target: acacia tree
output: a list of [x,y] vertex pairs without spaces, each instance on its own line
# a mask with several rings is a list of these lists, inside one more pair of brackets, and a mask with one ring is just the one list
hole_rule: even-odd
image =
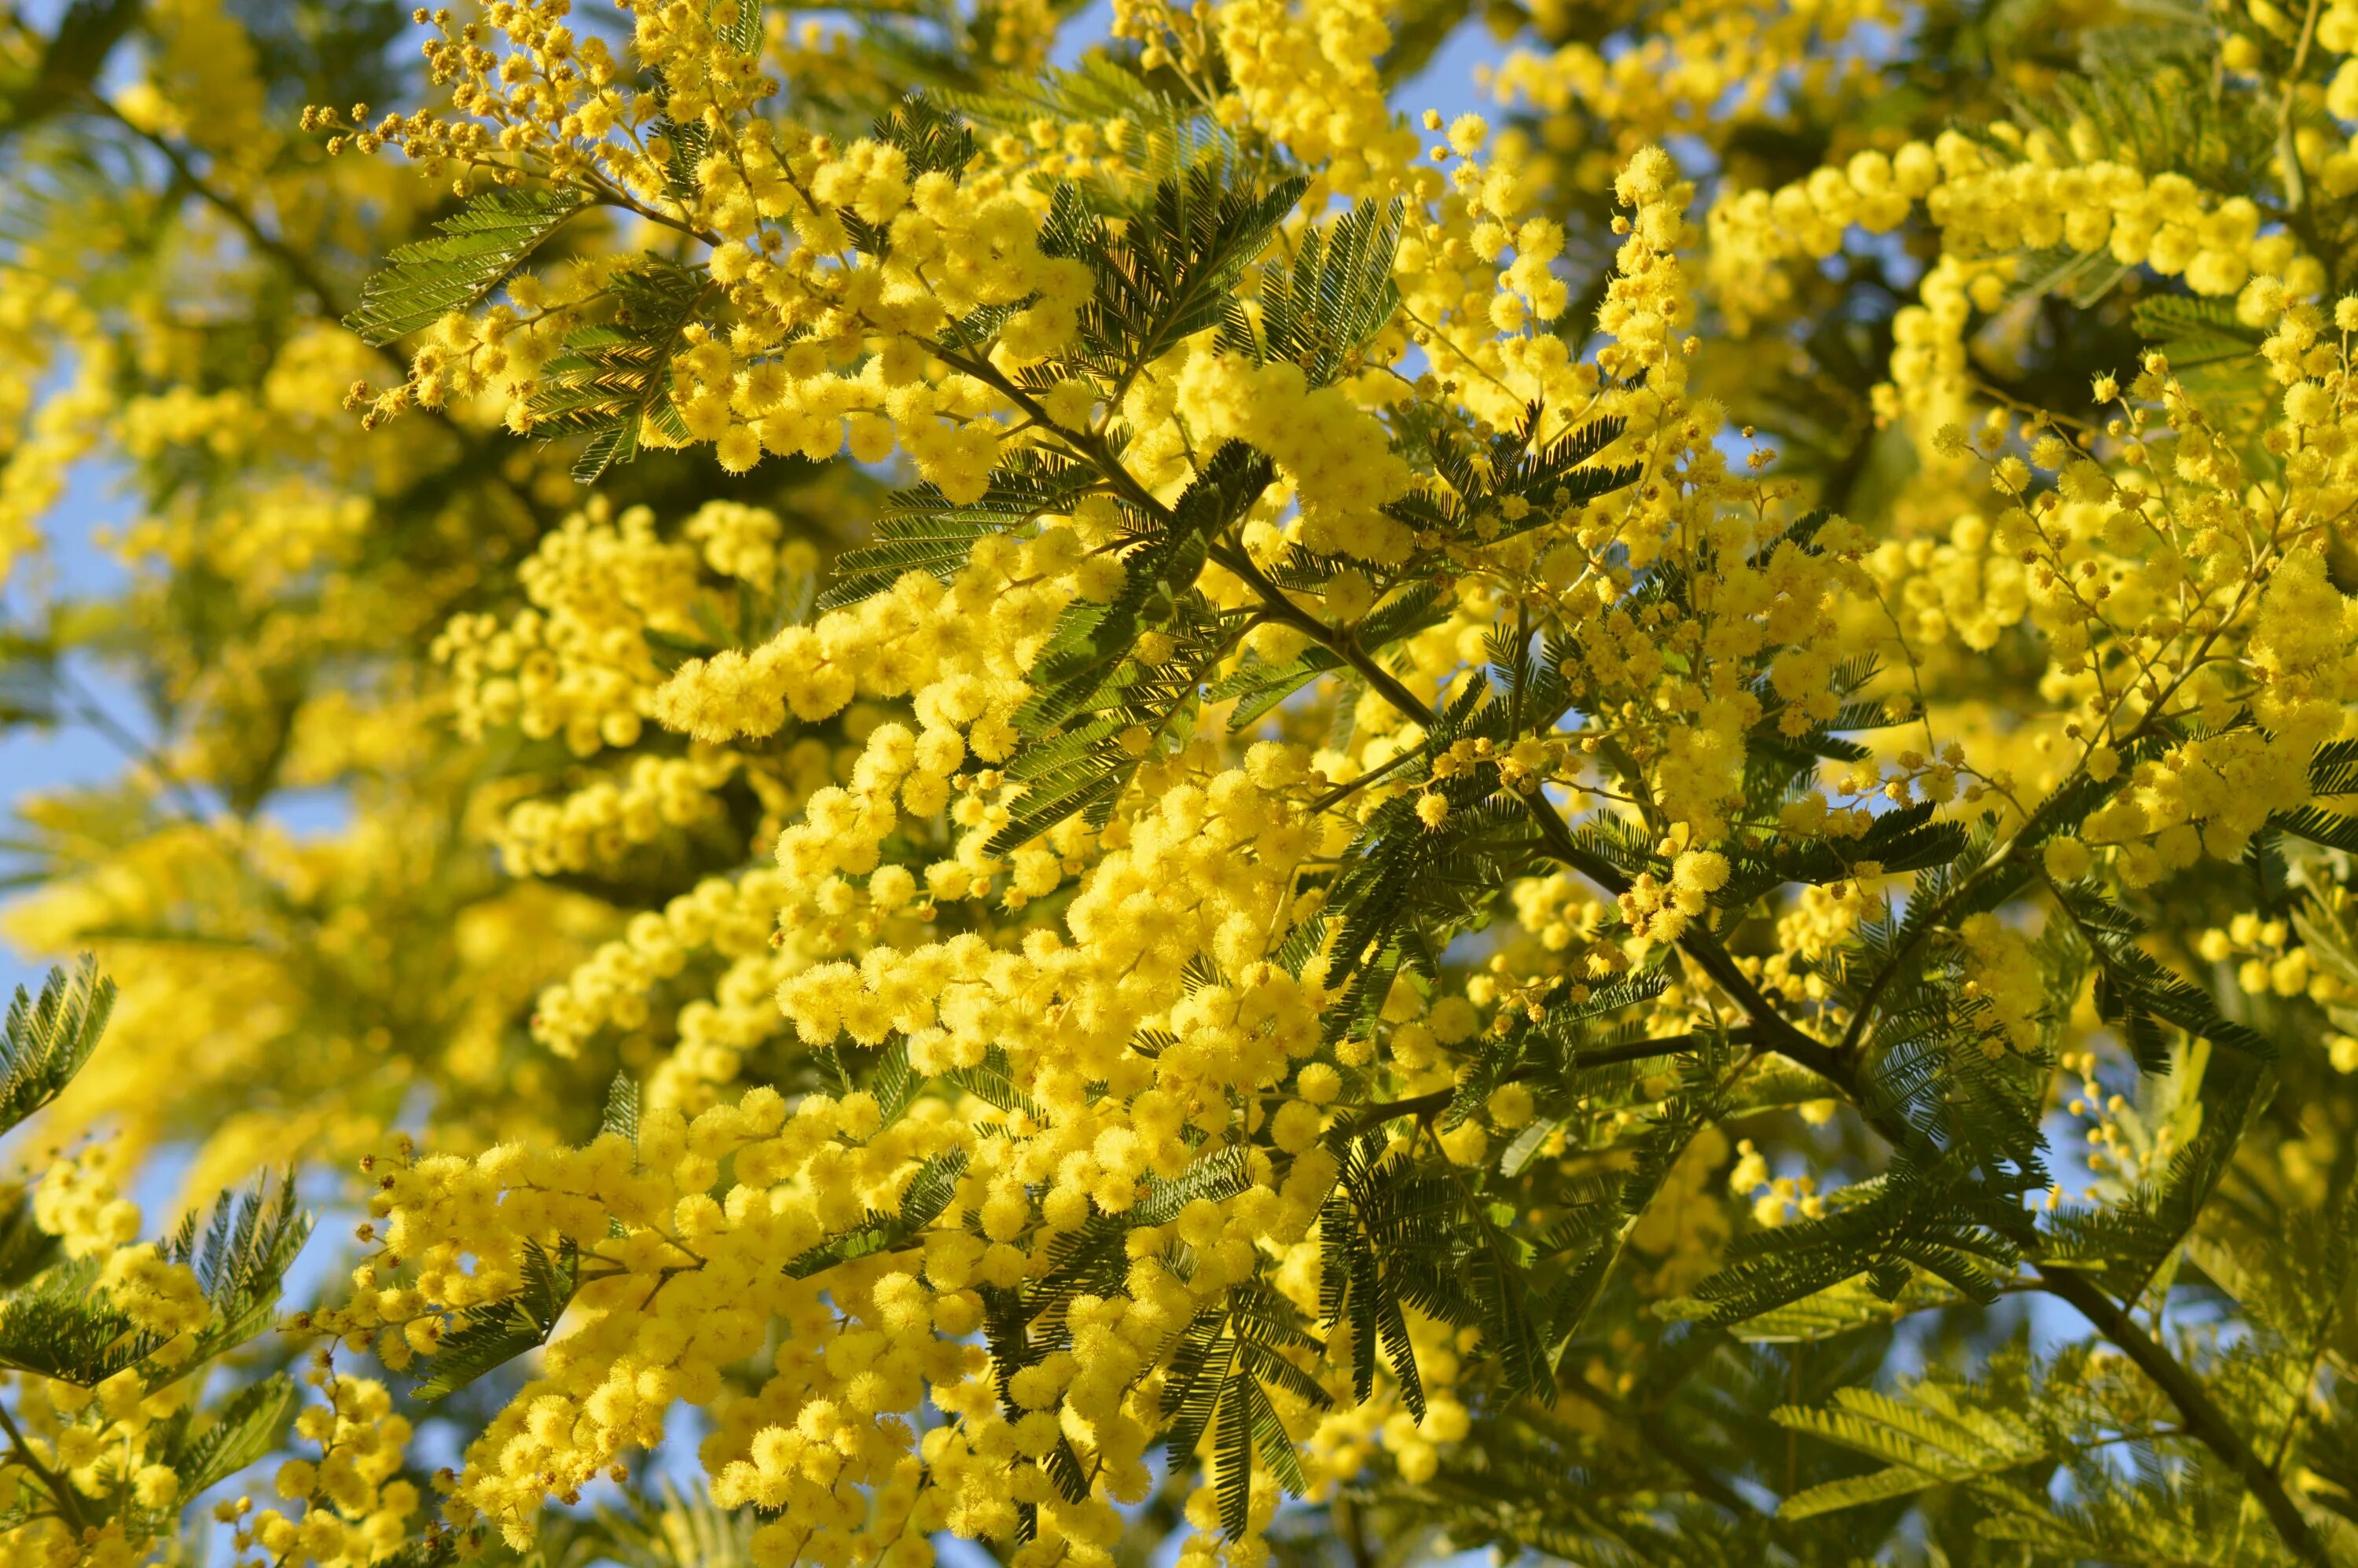
[[[130,1562],[215,1545],[243,1562],[925,1563],[957,1538],[1008,1563],[1403,1561],[1487,1543],[1580,1562],[2358,1563],[2357,846],[2357,430],[2358,5],[2158,14],[2039,4],[1555,5],[1123,0],[1110,38],[1051,68],[1057,6],[906,5],[802,15],[748,0],[516,0],[410,16],[372,0],[74,0],[0,21],[0,462],[8,722],[93,729],[124,749],[119,779],[15,801],[13,938],[114,968],[121,1001],[86,972],[11,1017],[0,1106],[41,1140],[0,1241],[0,1539],[27,1562]],[[190,1201],[280,1164],[358,1225],[273,1328],[268,1304],[305,1234],[281,1182],[156,1246],[124,1192],[177,1154]],[[94,459],[126,487],[120,590],[62,589],[43,564],[61,492]],[[1494,116],[1421,114],[1404,81],[1477,22],[1506,37]]]

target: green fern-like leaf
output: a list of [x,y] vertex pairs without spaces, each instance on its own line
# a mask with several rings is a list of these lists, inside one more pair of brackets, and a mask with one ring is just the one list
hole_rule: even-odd
[[555,1514],[542,1525],[545,1533],[572,1549],[562,1554],[553,1549],[545,1553],[549,1562],[611,1561],[627,1568],[749,1568],[753,1561],[752,1539],[759,1521],[751,1509],[722,1509],[700,1488],[684,1490],[666,1478],[646,1498],[629,1496],[618,1506],[600,1506],[588,1520],[571,1520]]
[[1087,211],[1076,187],[1061,187],[1040,234],[1044,253],[1085,261],[1098,284],[1080,318],[1080,346],[1073,361],[1117,385],[1186,338],[1220,323],[1241,270],[1259,255],[1308,186],[1300,177],[1279,180],[1261,194],[1225,185],[1217,167],[1200,165],[1159,184],[1150,200],[1125,218],[1119,230]]
[[566,338],[566,352],[548,363],[527,405],[535,429],[585,433],[590,439],[572,468],[577,482],[593,483],[612,466],[633,460],[640,448],[644,426],[652,421],[670,440],[685,441],[687,431],[670,398],[671,365],[684,331],[701,306],[708,285],[703,273],[644,256],[611,282],[616,309],[611,322],[578,329]]
[[2305,806],[2275,814],[2270,819],[2270,826],[2311,843],[2349,853],[2358,853],[2358,817],[2312,806]]
[[471,197],[460,212],[437,223],[440,237],[407,244],[390,253],[386,265],[365,280],[359,306],[344,323],[372,346],[381,346],[433,324],[448,313],[471,309],[504,281],[560,227],[588,203],[585,196],[569,187],[527,191],[495,189]]
[[964,1149],[954,1149],[926,1159],[913,1177],[897,1210],[890,1213],[872,1210],[846,1233],[803,1251],[786,1263],[784,1272],[791,1278],[806,1279],[843,1263],[898,1246],[925,1229],[950,1205],[968,1161]]
[[[1268,458],[1233,440],[1216,452],[1165,518],[1142,529],[1122,558],[1126,573],[1122,589],[1109,605],[1076,603],[1066,610],[1030,672],[1034,694],[1015,717],[1026,742],[1007,763],[1006,775],[1024,786],[1007,824],[990,840],[989,852],[1003,855],[1078,812],[1101,824],[1134,772],[1202,698],[1212,676],[1247,624],[1244,612],[1218,611],[1193,587],[1214,537],[1235,522],[1268,485],[1274,472]],[[1152,630],[1167,641],[1168,654],[1151,659],[1140,657],[1140,638]]]
[[1253,1454],[1289,1492],[1304,1489],[1297,1454],[1269,1397],[1266,1385],[1276,1384],[1314,1409],[1332,1403],[1323,1389],[1286,1352],[1315,1352],[1317,1342],[1303,1330],[1291,1303],[1266,1284],[1237,1286],[1224,1304],[1205,1310],[1184,1333],[1172,1359],[1163,1395],[1163,1413],[1171,1421],[1166,1445],[1174,1467],[1191,1465],[1207,1433],[1213,1436],[1213,1477],[1223,1530],[1229,1539],[1240,1539],[1249,1524]]
[[2100,974],[2094,1000],[2100,1015],[2119,1026],[2139,1065],[2148,1072],[2168,1072],[2169,1055],[2156,1023],[2160,1021],[2262,1062],[2275,1059],[2274,1046],[2251,1029],[2223,1018],[2207,993],[2167,969],[2136,942],[2143,925],[2125,910],[2104,898],[2089,883],[2059,892],[2058,901],[2093,955]]
[[622,1138],[635,1148],[639,1139],[641,1096],[637,1080],[619,1071],[610,1086],[600,1126],[600,1135],[612,1134]]
[[459,1328],[444,1338],[433,1356],[431,1374],[415,1390],[417,1398],[431,1400],[446,1398],[509,1361],[546,1343],[579,1285],[579,1249],[568,1238],[553,1254],[536,1241],[525,1242],[520,1290],[461,1314]]
[[942,101],[984,129],[1023,135],[1044,116],[1061,123],[1124,121],[1136,131],[1109,153],[1120,160],[1109,168],[1102,158],[1078,178],[1075,192],[1084,207],[1108,215],[1126,210],[1134,188],[1176,178],[1199,164],[1224,165],[1234,156],[1234,137],[1195,101],[1168,96],[1147,81],[1133,59],[1111,51],[1091,50],[1069,69],[1048,66],[1028,80],[1016,76],[994,84],[990,92],[944,93]]
[[139,1364],[157,1346],[156,1337],[143,1334],[97,1290],[98,1265],[86,1258],[61,1264],[44,1274],[33,1286],[12,1296],[0,1318],[0,1367],[89,1388]]
[[294,1381],[284,1373],[275,1373],[238,1390],[213,1413],[205,1427],[165,1460],[178,1473],[181,1497],[191,1498],[261,1459],[276,1446],[297,1401]]
[[1398,308],[1399,293],[1391,276],[1403,208],[1398,199],[1386,205],[1365,200],[1330,225],[1303,230],[1292,267],[1271,266],[1260,285],[1259,332],[1238,312],[1222,327],[1222,346],[1266,360],[1284,361],[1301,366],[1311,387],[1326,385],[1346,371],[1351,354],[1379,333]]
[[0,1029],[0,1132],[15,1128],[56,1098],[88,1061],[107,1025],[116,992],[113,980],[99,976],[94,958],[84,957],[70,975],[61,968],[51,968],[36,1000],[19,986]]
[[968,564],[975,541],[988,534],[1013,532],[1044,516],[1066,514],[1092,481],[1085,469],[1046,454],[1025,450],[1002,462],[992,474],[988,491],[979,501],[955,504],[929,483],[894,493],[888,501],[871,543],[845,551],[835,562],[836,578],[817,603],[821,611],[855,603],[890,589],[903,574],[918,570],[947,583]]
[[978,153],[978,143],[970,128],[954,113],[922,92],[910,93],[874,123],[873,133],[878,139],[899,148],[905,156],[912,178],[930,172],[958,176]]
[[297,1206],[292,1172],[276,1179],[265,1173],[243,1194],[222,1194],[200,1237],[192,1212],[165,1248],[166,1257],[190,1264],[213,1316],[198,1338],[200,1355],[245,1342],[265,1326],[279,1298],[285,1275],[310,1235],[311,1217]]
[[2194,1137],[2176,1152],[2159,1180],[2139,1183],[2116,1202],[2088,1208],[2066,1207],[2045,1219],[2050,1240],[2042,1254],[2042,1266],[2064,1267],[2090,1273],[2123,1300],[2136,1301],[2160,1272],[2175,1249],[2189,1238],[2232,1162],[2256,1107],[2257,1091],[2255,1074],[2208,1069],[2201,1074],[2200,1116]]
[[1426,1410],[1422,1383],[1401,1303],[1422,1304],[1415,1281],[1403,1280],[1399,1260],[1447,1248],[1456,1200],[1444,1183],[1416,1173],[1405,1157],[1383,1155],[1384,1139],[1372,1132],[1354,1141],[1345,1153],[1337,1189],[1322,1211],[1321,1323],[1330,1327],[1347,1319],[1352,1326],[1354,1394],[1363,1402],[1371,1395],[1379,1344],[1410,1410],[1422,1422]]

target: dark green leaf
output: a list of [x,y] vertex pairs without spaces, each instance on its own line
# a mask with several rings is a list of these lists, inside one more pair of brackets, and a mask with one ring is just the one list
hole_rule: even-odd
[[439,1400],[467,1386],[503,1364],[545,1344],[579,1285],[579,1250],[568,1238],[553,1256],[535,1240],[525,1241],[520,1291],[460,1314],[458,1328],[444,1338],[431,1360],[432,1373],[414,1390],[419,1400]]
[[614,464],[631,461],[639,451],[643,427],[651,419],[673,440],[685,440],[687,429],[670,398],[672,362],[685,330],[701,306],[708,284],[701,273],[652,257],[643,257],[610,283],[616,308],[611,323],[579,328],[566,338],[566,352],[547,363],[526,410],[535,429],[586,433],[590,438],[572,469],[577,482],[592,483]]

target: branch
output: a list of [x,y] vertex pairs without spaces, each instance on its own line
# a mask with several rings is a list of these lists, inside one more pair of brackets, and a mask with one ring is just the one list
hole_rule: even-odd
[[[332,317],[342,314],[334,290],[304,255],[262,228],[258,221],[238,201],[208,183],[195,169],[183,152],[164,136],[133,122],[105,96],[94,92],[92,97],[102,112],[134,133],[164,157],[186,186],[231,222],[256,249],[269,256]],[[390,356],[390,349],[379,351]]]
[[1615,1420],[1634,1427],[1641,1439],[1686,1477],[1694,1494],[1736,1516],[1766,1526],[1773,1536],[1783,1537],[1785,1523],[1739,1493],[1687,1448],[1670,1429],[1660,1410],[1639,1407],[1575,1376],[1559,1379],[1559,1387]]
[[1428,745],[1422,742],[1417,746],[1399,753],[1387,762],[1350,781],[1336,786],[1311,802],[1306,809],[1311,816],[1320,815],[1357,791],[1379,782],[1392,772],[1424,754]]
[[2281,1540],[2297,1557],[2317,1568],[2331,1568],[2332,1559],[2275,1471],[2237,1432],[2198,1379],[2135,1322],[2126,1310],[2084,1277],[2068,1270],[2040,1268],[2039,1287],[2075,1308],[2164,1392],[2183,1417],[2187,1433],[2203,1444],[2242,1480],[2247,1491],[2268,1516]]
[[[2053,816],[2086,772],[2089,756],[2102,737],[2091,736],[2072,769],[2024,819],[2022,823],[1911,935],[1868,986],[1835,1052],[1846,1070],[1858,1055],[1876,1008],[1905,963],[1935,930],[1946,925],[1952,911],[1990,879],[2013,864]],[[2244,589],[2239,588],[2235,600],[2134,728],[2113,742],[2124,752],[2157,729],[2163,720],[2169,703],[2206,663],[2211,647],[2241,610]],[[2109,795],[2126,785],[2132,772],[2124,767]]]
[[78,1532],[87,1527],[79,1496],[67,1479],[39,1460],[12,1418],[4,1401],[0,1401],[0,1430],[4,1430],[18,1460],[49,1488],[61,1521]]
[[[1759,1032],[1759,1044],[1836,1085],[1848,1098],[1856,1098],[1853,1076],[1836,1053],[1785,1020],[1719,944],[1699,926],[1690,926],[1678,945],[1745,1012]],[[1429,709],[1348,633],[1327,626],[1297,606],[1263,575],[1241,549],[1221,545],[1211,551],[1212,558],[1256,589],[1273,614],[1343,659],[1401,712],[1429,730],[1433,718]],[[1519,797],[1546,840],[1548,854],[1616,896],[1628,890],[1630,881],[1609,860],[1579,846],[1565,821],[1540,790]]]
[[[164,157],[189,189],[222,214],[259,253],[272,260],[303,290],[313,297],[325,315],[338,322],[351,310],[320,272],[300,253],[262,227],[258,220],[233,197],[208,183],[195,169],[183,152],[164,136],[135,124],[101,93],[91,94],[100,112],[124,126]],[[445,408],[435,407],[422,410],[458,441],[463,453],[471,458],[484,453],[488,444],[476,433],[464,427]],[[530,510],[531,498],[495,464],[488,470],[492,480]],[[391,344],[375,345],[375,352],[406,377],[409,364]]]
[[[1713,937],[1699,926],[1691,926],[1678,946],[1739,1006],[1760,1032],[1759,1044],[1831,1082],[1855,1103],[1858,1098],[1850,1066],[1836,1052],[1786,1021]],[[1338,656],[1405,716],[1430,731],[1433,716],[1425,704],[1347,630],[1330,627],[1293,601],[1234,541],[1219,541],[1211,546],[1208,557],[1254,589],[1269,614]],[[999,391],[1098,471],[1130,503],[1169,523],[1173,513],[1132,475],[1099,435],[1068,430],[1055,421],[1039,403],[985,359],[937,347],[946,363]],[[1617,897],[1630,881],[1609,861],[1579,847],[1563,819],[1539,790],[1521,798],[1547,842],[1548,854]],[[1891,1123],[1877,1130],[1895,1143],[1909,1141],[1902,1129]]]
[[[1573,1054],[1570,1065],[1574,1071],[1671,1055],[1698,1048],[1715,1037],[1696,1031],[1684,1033],[1650,1038]],[[1354,1124],[1354,1131],[1363,1130],[1385,1121],[1409,1116],[1426,1119],[1446,1108],[1459,1092],[1456,1085],[1450,1087],[1404,1098],[1365,1106]],[[1522,1082],[1541,1076],[1542,1065],[1527,1064],[1500,1076],[1499,1083]],[[1747,1028],[1730,1032],[1730,1040],[1744,1040],[1754,1033]]]

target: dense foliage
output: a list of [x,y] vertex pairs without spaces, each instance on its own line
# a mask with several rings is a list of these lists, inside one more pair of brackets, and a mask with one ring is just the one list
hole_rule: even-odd
[[[804,12],[743,0],[526,0],[412,14],[377,0],[67,0],[0,8],[0,723],[100,734],[124,752],[104,785],[12,791],[6,932],[27,952],[81,963],[7,1017],[0,1104],[22,1170],[0,1218],[0,1560],[909,1564],[978,1551],[1010,1563],[1406,1562],[1487,1543],[1582,1563],[2358,1563],[2358,0],[2183,9],[2099,0],[1116,1],[1109,39],[1057,0],[907,0]],[[55,571],[75,489],[125,489],[114,579]],[[1469,28],[1493,39],[1489,117],[1426,111],[1427,62]],[[133,1195],[211,1216],[153,1239]]]

